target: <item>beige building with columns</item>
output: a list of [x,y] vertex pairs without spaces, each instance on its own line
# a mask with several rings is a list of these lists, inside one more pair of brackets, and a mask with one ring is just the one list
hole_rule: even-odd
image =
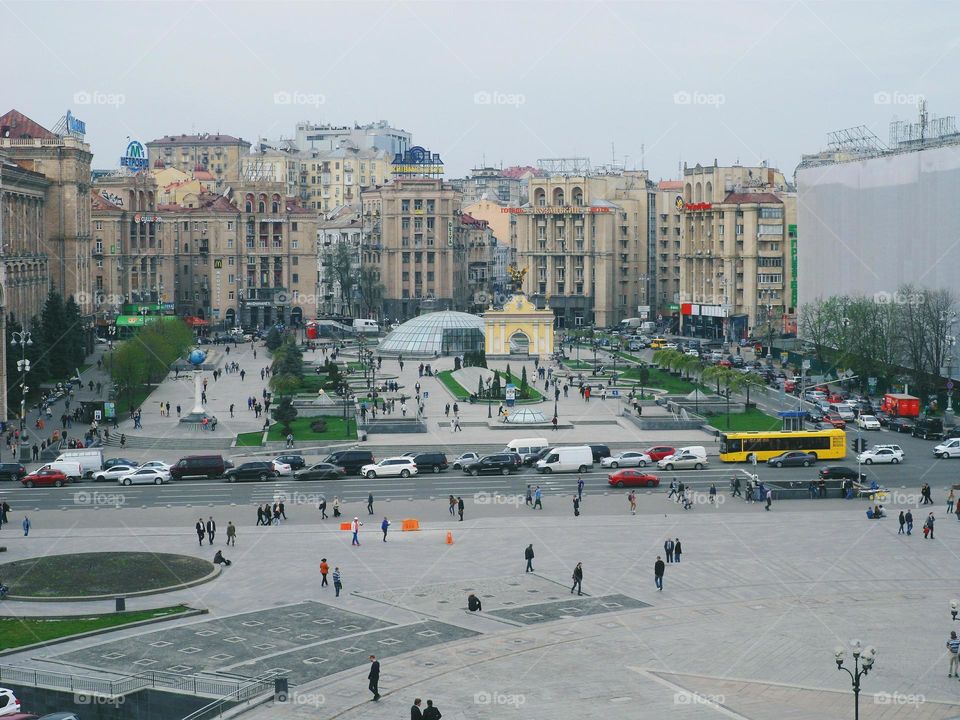
[[530,356],[545,360],[554,352],[554,330],[555,318],[553,313],[549,308],[539,309],[535,304],[522,294],[514,294],[504,302],[501,308],[491,308],[484,312],[485,353],[487,357]]

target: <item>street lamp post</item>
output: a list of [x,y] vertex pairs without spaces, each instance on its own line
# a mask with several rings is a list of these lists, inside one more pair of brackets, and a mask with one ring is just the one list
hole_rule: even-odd
[[30,362],[26,357],[26,348],[33,345],[30,331],[11,332],[13,345],[20,345],[21,349],[21,358],[17,363],[17,369],[21,374],[21,390],[20,429],[22,432],[25,428],[25,406],[28,389],[26,385],[26,374],[30,369]]
[[859,640],[853,640],[852,644],[853,670],[844,667],[845,651],[841,646],[835,650],[835,660],[838,670],[842,670],[850,676],[855,697],[855,720],[859,720],[859,698],[861,686],[861,678],[867,675],[873,666],[877,652],[871,645],[863,649]]

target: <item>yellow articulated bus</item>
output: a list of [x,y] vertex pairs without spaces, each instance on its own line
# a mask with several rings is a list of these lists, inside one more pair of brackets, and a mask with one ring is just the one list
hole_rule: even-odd
[[810,431],[740,432],[723,433],[720,437],[720,459],[724,462],[751,462],[754,458],[758,462],[764,462],[770,458],[787,451],[804,451],[816,453],[819,460],[843,459],[846,455],[846,435],[843,430],[832,428],[831,429]]

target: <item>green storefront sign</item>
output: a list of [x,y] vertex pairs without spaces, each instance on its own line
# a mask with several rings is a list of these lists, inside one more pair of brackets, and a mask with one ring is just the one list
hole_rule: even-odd
[[121,315],[116,318],[116,327],[138,327],[143,326],[148,323],[152,323],[162,319],[161,316],[153,315],[142,316],[142,315]]
[[791,267],[791,298],[790,307],[796,308],[798,301],[798,286],[797,282],[798,274],[797,224],[792,224],[788,226],[788,233],[790,241]]
[[680,305],[678,304],[669,304],[666,308],[670,311],[679,311],[680,309]]

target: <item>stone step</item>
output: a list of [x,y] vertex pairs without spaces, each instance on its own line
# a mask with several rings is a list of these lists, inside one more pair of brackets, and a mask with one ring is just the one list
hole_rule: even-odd
[[[218,450],[229,449],[232,445],[234,437],[227,435],[217,435],[213,433],[207,433],[202,437],[196,437],[192,432],[190,437],[176,436],[158,438],[142,436],[126,436],[126,448],[143,448],[179,450]],[[111,433],[110,440],[104,444],[111,447],[120,447],[120,433]]]

